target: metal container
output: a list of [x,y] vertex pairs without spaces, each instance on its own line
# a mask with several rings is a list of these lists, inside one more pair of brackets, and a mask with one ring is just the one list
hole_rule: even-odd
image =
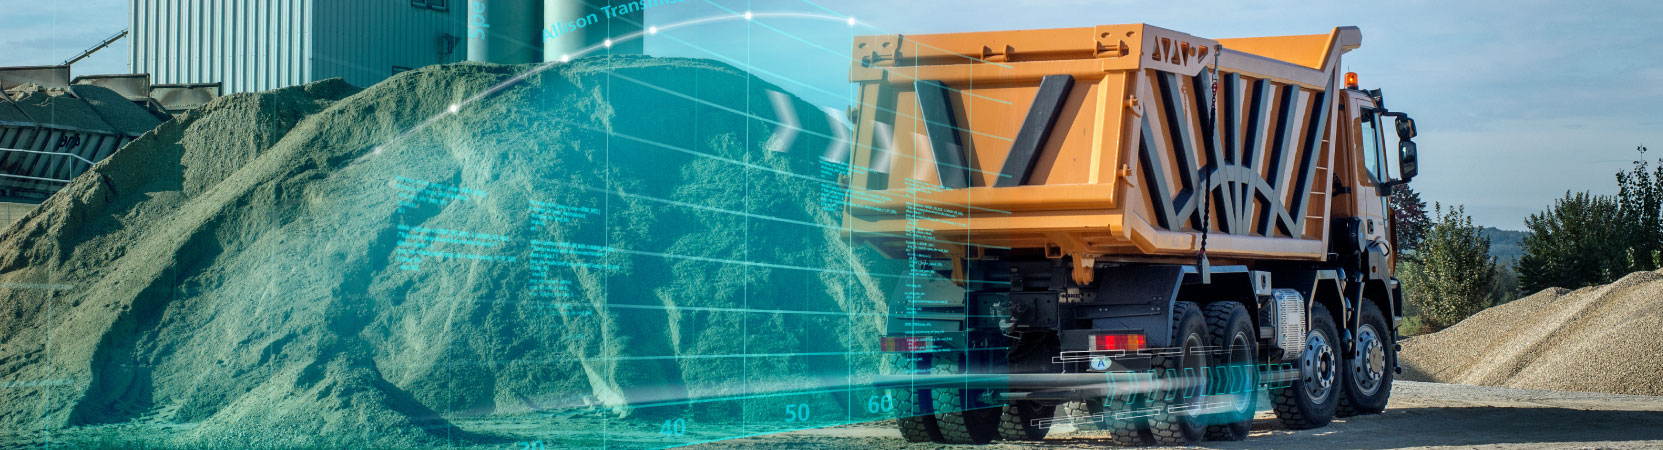
[[1076,280],[1089,283],[1091,261],[1101,258],[1192,257],[1201,249],[1203,230],[1211,230],[1209,253],[1220,258],[1319,260],[1326,256],[1330,184],[1335,160],[1329,144],[1338,140],[1339,56],[1361,44],[1360,31],[1346,26],[1329,34],[1212,40],[1141,24],[1078,28],[855,38],[851,80],[861,85],[851,186],[858,192],[849,213],[850,228],[897,254],[918,237],[941,241],[948,252],[970,257],[984,246],[1040,250],[1053,257],[1074,256]]
[[10,95],[0,96],[0,201],[33,203],[44,199],[131,140],[162,123],[160,118],[114,91],[93,85],[80,85],[62,89],[10,92],[19,97],[15,101]]
[[33,84],[45,87],[54,87],[59,88],[68,86],[70,79],[69,66],[34,66],[12,67],[0,67],[0,90],[8,89],[25,84]]
[[138,73],[130,74],[92,75],[74,77],[73,85],[93,85],[103,87],[111,90],[130,100],[137,101],[142,101],[151,97],[151,84],[149,74]]
[[200,83],[196,84],[158,84],[153,86],[149,95],[170,113],[177,114],[190,109],[198,108],[219,97],[220,83]]

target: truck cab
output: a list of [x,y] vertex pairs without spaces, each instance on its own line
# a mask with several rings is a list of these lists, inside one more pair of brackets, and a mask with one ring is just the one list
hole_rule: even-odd
[[[1394,330],[1401,323],[1402,301],[1401,286],[1396,278],[1397,246],[1391,196],[1396,186],[1409,183],[1418,173],[1418,151],[1412,139],[1417,135],[1414,120],[1405,113],[1386,110],[1383,93],[1378,89],[1368,90],[1358,89],[1356,73],[1346,73],[1345,108],[1350,117],[1339,132],[1348,140],[1347,151],[1339,154],[1334,201],[1336,224],[1332,233],[1333,262],[1352,273],[1356,284],[1364,286],[1357,297],[1380,302],[1377,306],[1389,319]],[[1360,348],[1347,350],[1371,354],[1381,359],[1383,350],[1373,342],[1361,342]],[[1395,341],[1395,330],[1391,340],[1380,337],[1383,346]],[[1395,153],[1388,142],[1397,142]],[[1356,326],[1356,319],[1345,325]]]
[[[1387,111],[1383,105],[1383,95],[1380,90],[1362,90],[1357,88],[1357,74],[1347,73],[1346,108],[1349,119],[1341,132],[1350,143],[1347,147],[1356,150],[1339,153],[1340,166],[1347,175],[1336,178],[1336,217],[1351,217],[1360,220],[1360,238],[1369,244],[1364,248],[1375,248],[1388,261],[1379,268],[1369,268],[1372,273],[1395,274],[1396,251],[1390,198],[1395,186],[1408,183],[1418,172],[1415,144],[1411,140],[1416,134],[1413,119],[1404,113]],[[1388,132],[1396,133],[1398,147],[1394,153],[1387,145]],[[1391,131],[1387,131],[1386,124],[1391,124]],[[1393,174],[1393,163],[1398,167]]]

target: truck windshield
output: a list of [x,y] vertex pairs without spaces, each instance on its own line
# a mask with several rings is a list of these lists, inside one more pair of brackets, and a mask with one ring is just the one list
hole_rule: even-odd
[[1379,143],[1380,137],[1377,124],[1377,118],[1373,111],[1365,109],[1362,112],[1360,131],[1361,131],[1362,149],[1365,166],[1372,180],[1377,181],[1382,180],[1380,161],[1380,147]]

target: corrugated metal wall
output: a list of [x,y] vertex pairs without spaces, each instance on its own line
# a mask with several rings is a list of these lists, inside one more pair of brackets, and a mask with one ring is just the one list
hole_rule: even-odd
[[131,4],[131,56],[135,72],[151,73],[155,84],[221,82],[226,93],[264,90],[302,83],[311,80],[305,57],[311,34],[311,22],[306,14],[314,0],[133,0]]
[[[391,75],[395,66],[411,68],[464,60],[466,51],[463,43],[448,55],[440,55],[441,35],[463,36],[466,0],[132,0],[131,55],[134,71],[151,73],[156,84],[223,82],[223,94],[273,89],[331,77],[341,77],[358,86],[369,86]],[[447,5],[447,11],[426,6],[430,3]]]
[[[315,43],[313,49],[314,74],[321,78],[338,76],[357,86],[368,86],[392,75],[395,67],[417,68],[432,64],[464,61],[468,46],[462,39],[465,35],[466,0],[315,0]],[[449,55],[441,55],[441,35],[455,36],[455,45]],[[436,5],[443,4],[444,11],[426,7],[430,2]]]

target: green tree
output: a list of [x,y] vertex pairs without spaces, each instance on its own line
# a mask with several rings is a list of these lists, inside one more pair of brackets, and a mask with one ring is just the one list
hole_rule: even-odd
[[1435,203],[1436,221],[1431,223],[1417,253],[1418,259],[1403,265],[1404,281],[1420,311],[1419,321],[1432,330],[1448,327],[1491,305],[1496,294],[1497,268],[1495,260],[1489,256],[1489,240],[1464,212],[1464,207],[1454,206],[1446,210]]
[[1407,184],[1399,184],[1394,187],[1390,199],[1392,210],[1392,217],[1395,242],[1400,257],[1414,259],[1414,255],[1430,226],[1430,221],[1427,214],[1426,205],[1418,193]]
[[1618,201],[1613,197],[1568,192],[1545,211],[1530,216],[1526,220],[1527,234],[1523,240],[1524,252],[1517,265],[1520,286],[1528,293],[1551,287],[1578,288],[1610,281],[1620,274],[1627,274],[1628,265],[1625,238],[1629,231],[1623,226]]
[[1647,148],[1642,146],[1636,149],[1640,155],[1628,172],[1617,172],[1618,191],[1617,198],[1622,238],[1626,245],[1621,258],[1626,266],[1617,271],[1619,276],[1634,271],[1658,269],[1660,256],[1663,252],[1663,158],[1657,167],[1651,168],[1644,158]]

